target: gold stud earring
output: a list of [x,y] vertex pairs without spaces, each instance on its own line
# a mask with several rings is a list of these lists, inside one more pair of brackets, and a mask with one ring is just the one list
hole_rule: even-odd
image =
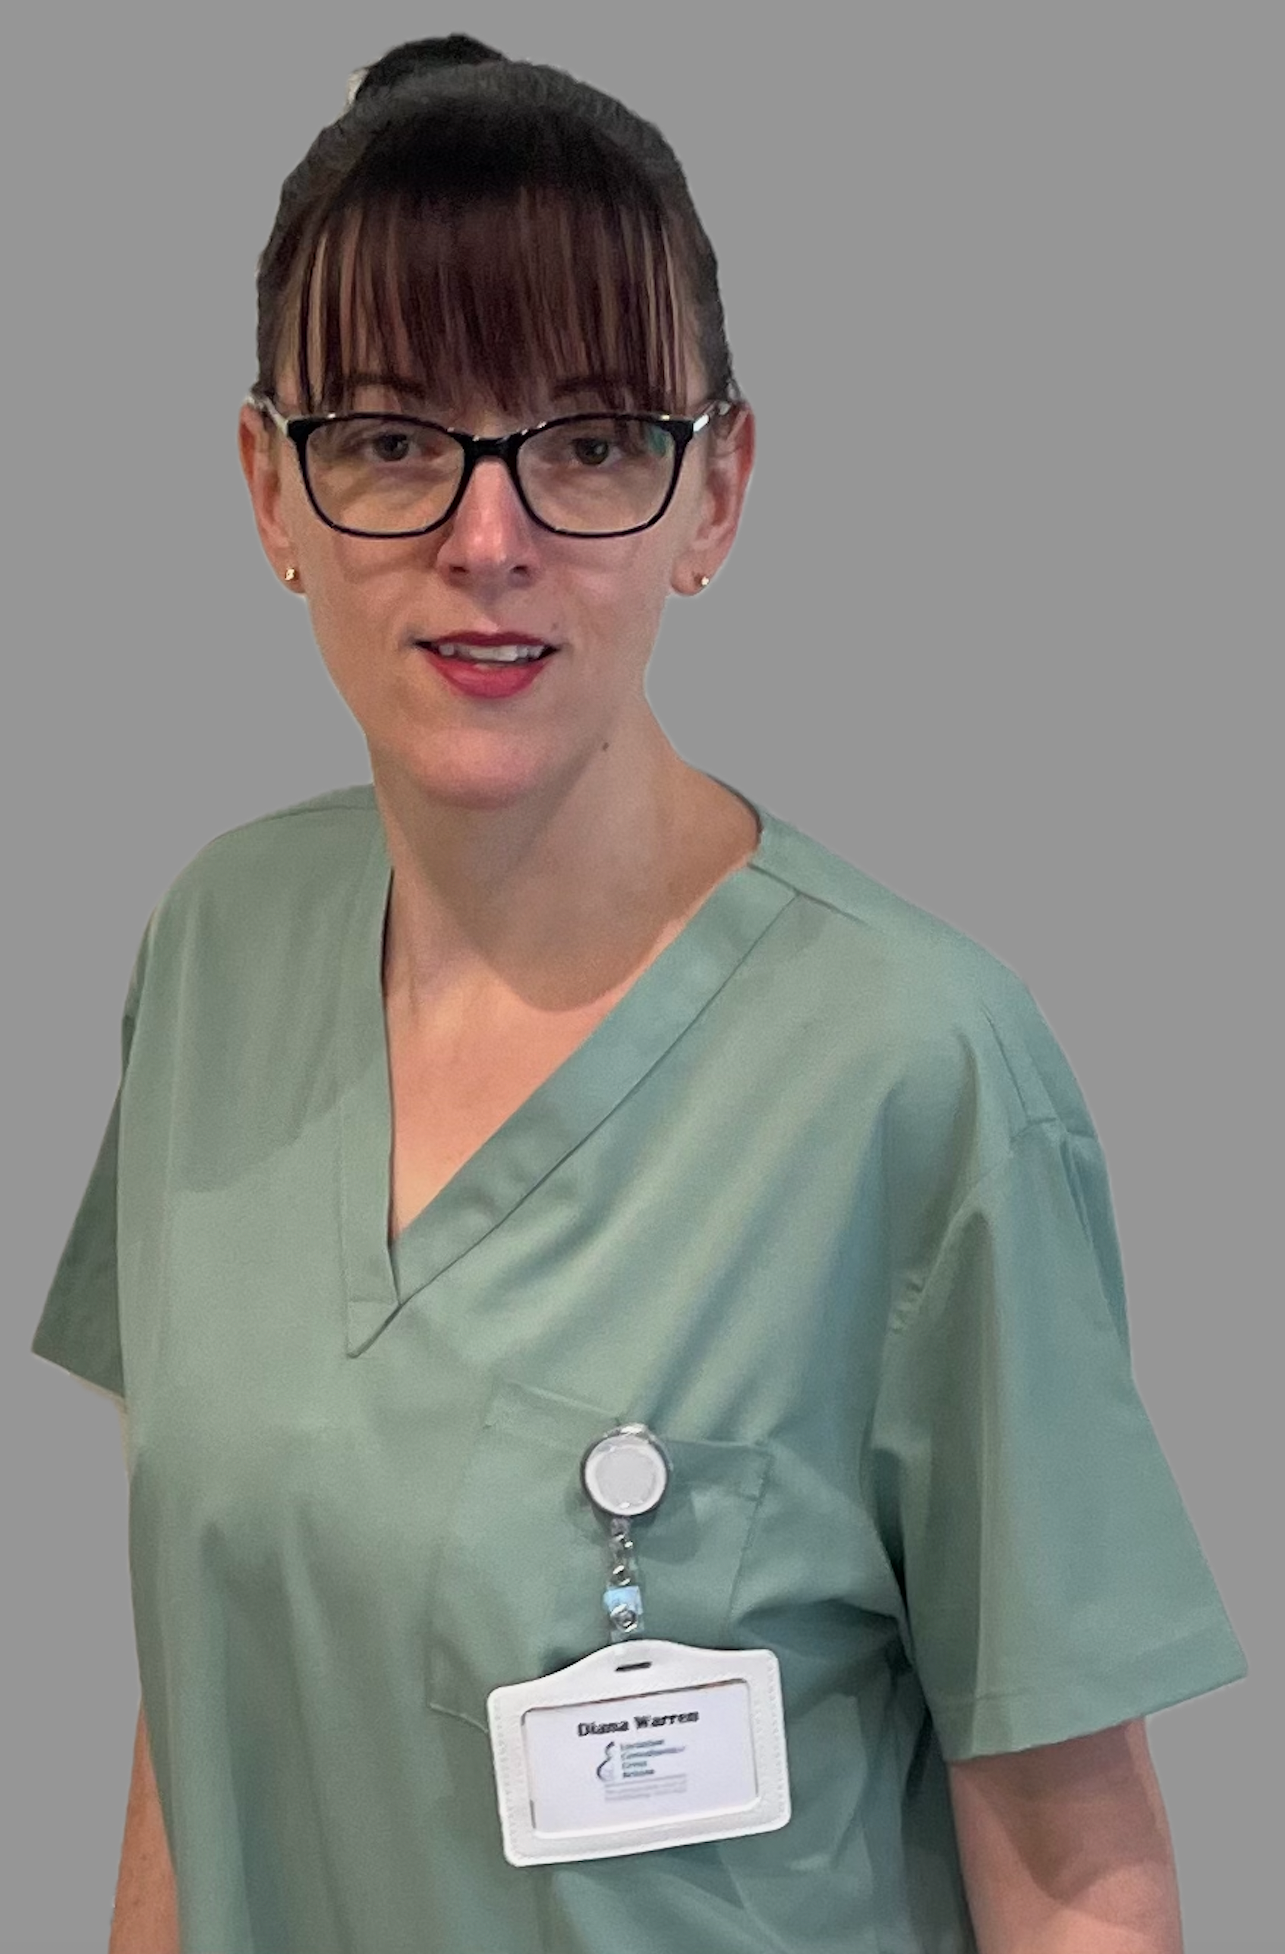
[[291,584],[297,581],[298,577],[298,572],[295,566],[291,565],[286,565],[284,572],[284,580],[287,584]]

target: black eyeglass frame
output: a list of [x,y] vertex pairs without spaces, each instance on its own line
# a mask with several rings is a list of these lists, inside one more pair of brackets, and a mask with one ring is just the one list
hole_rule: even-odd
[[[715,399],[695,417],[653,413],[584,412],[555,418],[496,437],[481,437],[412,415],[361,411],[286,417],[268,396],[251,392],[245,403],[267,417],[295,448],[305,489],[312,509],[325,524],[339,533],[376,540],[399,540],[427,534],[447,523],[458,509],[478,461],[489,457],[503,461],[526,515],[547,532],[583,540],[607,539],[639,533],[659,523],[673,500],[685,454],[694,438],[711,422],[733,411],[739,402]],[[620,417],[663,425],[675,441],[671,482],[659,509],[647,521],[622,530],[590,532],[560,528],[545,521],[532,509],[517,471],[517,456],[526,441],[552,427]],[[412,530],[388,532],[357,529],[335,521],[321,508],[311,482],[307,460],[307,444],[317,428],[340,421],[374,421],[431,428],[454,439],[464,452],[464,463],[459,483],[447,511],[433,522]]]

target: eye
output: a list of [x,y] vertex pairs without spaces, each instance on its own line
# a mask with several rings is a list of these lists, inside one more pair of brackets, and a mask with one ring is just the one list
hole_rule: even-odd
[[600,466],[608,457],[613,443],[604,436],[595,434],[577,437],[570,443],[572,451],[578,460],[590,467]]
[[456,464],[457,450],[448,435],[417,420],[370,418],[339,419],[317,430],[311,453],[314,465],[373,471],[389,474]]
[[[628,464],[668,451],[668,438],[663,431],[642,420],[612,416],[551,432],[549,455],[587,472],[600,472],[613,463]],[[657,433],[661,436],[659,449],[655,443]]]
[[411,437],[405,430],[391,428],[372,431],[367,440],[367,451],[371,458],[381,463],[395,463],[407,458],[412,448]]

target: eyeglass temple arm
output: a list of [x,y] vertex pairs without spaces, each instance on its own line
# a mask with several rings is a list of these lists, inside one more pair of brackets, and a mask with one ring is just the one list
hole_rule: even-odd
[[267,397],[251,390],[247,395],[243,404],[256,410],[270,418],[280,432],[284,435],[288,433],[288,421],[275,404]]

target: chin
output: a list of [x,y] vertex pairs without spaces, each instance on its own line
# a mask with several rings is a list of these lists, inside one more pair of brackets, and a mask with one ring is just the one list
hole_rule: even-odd
[[498,812],[553,792],[555,797],[579,769],[564,756],[561,765],[536,754],[468,754],[457,751],[447,756],[426,756],[423,752],[389,756],[394,769],[429,802],[463,812]]

